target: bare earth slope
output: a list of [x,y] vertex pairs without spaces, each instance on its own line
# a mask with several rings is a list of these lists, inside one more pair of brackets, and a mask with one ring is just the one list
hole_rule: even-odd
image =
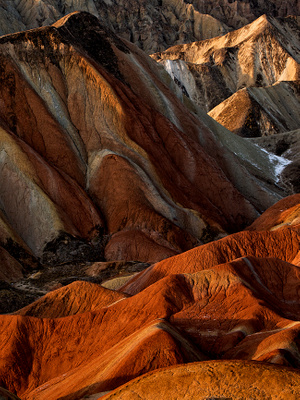
[[257,146],[246,142],[224,129],[204,113],[194,114],[185,109],[166,84],[174,88],[167,76],[155,63],[136,48],[102,27],[96,18],[86,13],[74,13],[52,26],[0,38],[1,77],[0,98],[1,170],[1,207],[6,227],[2,241],[10,239],[26,245],[33,254],[45,264],[54,265],[65,262],[101,259],[116,260],[134,260],[154,262],[189,249],[207,237],[238,230],[253,222],[258,215],[287,193],[280,187],[279,175],[285,165],[280,158],[269,157]]
[[[223,239],[192,251],[166,260],[149,269],[149,274],[156,277],[154,284],[144,273],[132,280],[132,284],[127,284],[126,292],[135,287],[136,295],[118,300],[99,309],[95,309],[93,301],[86,301],[85,312],[61,318],[36,318],[28,315],[36,312],[33,306],[27,316],[15,315],[0,316],[0,333],[2,340],[0,369],[1,385],[16,393],[23,399],[47,399],[51,398],[76,399],[96,393],[111,390],[135,377],[154,369],[198,360],[213,359],[229,360],[233,359],[262,361],[299,368],[300,358],[298,337],[300,326],[299,287],[300,269],[292,263],[299,251],[299,233],[297,229],[286,228],[272,232],[245,232],[246,237],[252,235],[251,245],[236,235],[230,236],[231,242],[227,249]],[[69,301],[77,296],[77,288],[72,284],[69,288]],[[47,310],[49,303],[45,300],[40,302],[40,316]],[[106,302],[107,291],[98,296]],[[138,281],[144,285],[137,291]],[[56,304],[63,310],[63,304]],[[52,298],[56,301],[54,292]]]
[[211,110],[208,114],[217,121],[231,131],[243,137],[253,137],[266,136],[295,130],[299,128],[300,124],[299,116],[300,112],[300,81],[282,81],[267,87],[250,87],[238,90],[237,92]]
[[[82,281],[77,281],[60,289],[52,291],[43,297],[16,312],[19,315],[28,315],[43,318],[56,318],[83,313],[87,311],[93,311],[108,306],[113,303],[122,300],[127,296],[117,292],[111,291],[99,285]],[[77,296],[73,296],[75,292]]]

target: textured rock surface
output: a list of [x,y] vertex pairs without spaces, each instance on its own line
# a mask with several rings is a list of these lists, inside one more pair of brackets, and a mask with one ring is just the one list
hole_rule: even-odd
[[272,231],[245,231],[230,235],[220,240],[203,245],[172,258],[161,261],[160,263],[154,264],[146,270],[135,277],[122,288],[127,294],[135,294],[162,278],[171,274],[190,273],[194,273],[200,270],[205,270],[216,265],[232,261],[238,258],[251,256],[259,258],[264,258],[271,257],[292,263],[299,250],[299,232],[297,227],[293,228],[288,228]]
[[137,0],[90,0],[86,1],[78,0],[70,0],[62,2],[55,0],[30,1],[17,0],[13,2],[2,2],[0,6],[1,19],[0,24],[0,34],[5,34],[51,24],[66,14],[76,11],[84,11],[89,12],[100,18],[103,22],[123,37],[131,41],[149,53],[163,50],[171,45],[191,42],[221,35],[229,30],[228,26],[236,29],[254,20],[262,14],[273,16],[285,17],[289,15],[300,16],[299,1],[297,0],[282,3],[277,0],[267,2],[261,1],[234,1],[222,0],[212,1],[194,0],[190,1],[182,0],[165,0],[161,1]]
[[140,0],[112,0],[65,1],[61,2],[56,0],[28,1],[18,0],[10,3],[2,2],[0,6],[1,19],[0,24],[0,31],[1,35],[52,24],[57,20],[65,15],[75,11],[83,11],[91,13],[97,17],[107,26],[126,39],[134,43],[148,53],[162,50],[176,43],[184,43],[214,37],[229,31],[228,25],[205,13],[199,13],[193,4],[181,0],[177,1],[171,0],[158,1]]
[[284,2],[277,0],[272,0],[267,2],[263,0],[245,0],[241,1],[221,0],[210,1],[200,0],[192,0],[191,2],[200,12],[209,14],[222,21],[226,21],[227,24],[237,29],[246,24],[254,20],[263,14],[275,17],[284,17],[290,15],[300,16],[300,5],[299,0],[295,0]]
[[255,137],[271,135],[296,130],[300,125],[299,115],[300,113],[300,81],[291,81],[289,82],[281,82],[265,88],[261,87],[252,87],[241,89],[211,110],[208,114],[218,122],[231,131],[241,136],[248,137]]
[[207,111],[215,107],[238,90],[245,87],[262,86],[272,85],[278,81],[294,81],[299,79],[300,42],[299,31],[299,25],[295,19],[289,18],[278,20],[264,15],[245,27],[213,39],[172,47],[163,52],[151,56],[164,65],[176,82],[184,88],[190,98]]
[[41,318],[56,318],[83,313],[87,311],[93,311],[102,308],[125,298],[125,296],[116,292],[106,289],[99,285],[93,283],[81,281],[77,281],[67,286],[53,291],[52,291],[40,299],[20,310],[15,314],[34,316]]
[[232,362],[211,362],[197,363],[165,369],[150,373],[140,378],[136,379],[100,399],[110,399],[135,400],[170,399],[187,398],[193,400],[222,399],[231,399],[254,398],[258,400],[269,399],[291,399],[295,400],[300,396],[299,383],[300,381],[299,372],[290,369],[263,364],[236,361]]
[[[92,290],[82,303],[85,312],[63,318],[36,318],[18,315],[0,316],[0,333],[2,340],[0,371],[0,384],[25,399],[64,398],[75,399],[112,389],[148,371],[189,361],[209,359],[224,359],[256,360],[299,368],[300,364],[299,345],[297,339],[299,332],[299,267],[292,264],[299,251],[299,233],[296,228],[285,228],[270,232],[244,232],[244,238],[236,234],[159,263],[128,284],[126,291],[135,290],[136,294],[128,298],[97,287],[98,296],[97,303],[101,308],[95,307]],[[78,283],[48,295],[31,307],[31,312],[46,315],[49,310],[64,310],[61,295],[69,292],[65,310],[71,314],[77,301]],[[11,368],[18,361],[18,368]]]
[[300,194],[295,194],[297,195],[290,196],[280,201],[270,208],[257,219],[247,230],[255,230],[259,231],[272,230],[272,231],[288,226],[299,226],[300,222]]
[[261,147],[265,148],[267,151],[283,157],[291,161],[280,178],[281,182],[286,188],[290,194],[299,193],[300,191],[299,179],[300,165],[299,155],[300,147],[300,131],[298,128],[297,130],[269,136],[251,139],[250,138],[251,142],[255,143]]
[[279,156],[282,156],[292,161],[298,160],[298,158],[300,147],[300,137],[299,135],[300,131],[298,128],[297,130],[280,134],[257,138],[251,139],[252,142],[255,143],[269,151]]
[[[1,132],[1,210],[5,216],[6,236],[13,235],[23,242],[42,263],[52,266],[65,263],[101,260],[132,260],[155,262],[189,249],[204,240],[210,240],[222,233],[238,230],[251,223],[261,212],[285,195],[285,189],[281,189],[278,178],[281,159],[269,157],[257,146],[231,134],[199,110],[197,115],[188,112],[170,90],[174,85],[163,71],[143,53],[101,26],[96,18],[86,13],[74,13],[52,26],[0,38],[1,76],[0,96]],[[187,106],[192,108],[193,104],[187,101]]]

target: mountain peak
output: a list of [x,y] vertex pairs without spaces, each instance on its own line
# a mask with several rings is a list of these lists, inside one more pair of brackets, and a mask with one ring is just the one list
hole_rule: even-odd
[[73,12],[68,14],[51,25],[55,27],[59,28],[65,25],[69,27],[75,24],[79,30],[86,29],[90,30],[93,29],[99,25],[99,20],[97,17],[90,13],[83,11],[75,11]]

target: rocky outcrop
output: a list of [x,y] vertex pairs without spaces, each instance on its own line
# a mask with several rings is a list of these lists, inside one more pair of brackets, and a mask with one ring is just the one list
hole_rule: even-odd
[[[258,137],[294,131],[299,128],[299,69],[300,51],[299,22],[293,18],[277,19],[263,16],[252,23],[238,30],[221,37],[191,44],[173,47],[163,52],[151,56],[164,66],[182,93],[210,114],[215,120],[234,133],[246,137]],[[294,176],[291,182],[287,175],[284,179],[290,188],[289,194],[298,192],[297,177],[299,170],[297,150],[292,150],[286,153],[296,164],[290,165],[288,176]],[[277,139],[267,139],[260,144],[266,143],[268,150],[274,147],[270,143]],[[277,142],[284,143],[292,142],[286,135],[286,139]],[[282,155],[278,148],[273,153]],[[298,136],[291,133],[291,137]]]
[[289,194],[299,193],[300,190],[299,181],[300,163],[299,158],[300,142],[299,129],[296,130],[274,135],[250,139],[249,140],[270,152],[276,155],[281,156],[290,161],[280,178],[281,182],[286,188]]
[[241,257],[248,257],[265,258],[270,257],[292,263],[298,253],[299,235],[298,228],[286,228],[273,231],[245,231],[230,235],[220,240],[203,245],[177,256],[162,261],[153,265],[136,276],[121,289],[131,295],[136,294],[161,279],[172,274],[189,273],[194,273],[200,270],[205,270],[216,265],[227,263]]
[[218,122],[234,133],[244,137],[253,137],[266,136],[295,130],[299,128],[300,124],[299,114],[300,110],[300,81],[292,81],[288,82],[280,82],[268,87],[252,87],[241,89],[211,110],[208,114]]
[[[220,367],[228,365],[228,360],[260,361],[299,368],[300,362],[298,337],[299,333],[299,267],[293,264],[299,253],[299,229],[295,226],[268,232],[243,232],[197,248],[159,263],[133,278],[123,290],[134,295],[128,297],[96,287],[97,301],[94,297],[95,290],[78,290],[79,285],[75,284],[46,296],[27,310],[27,316],[17,315],[0,316],[0,334],[2,339],[0,371],[0,384],[25,399],[67,398],[74,399],[113,389],[148,371],[193,361],[211,359],[222,359]],[[28,315],[47,315],[56,310],[61,310],[57,315],[65,318],[36,318]],[[80,302],[83,306],[76,315],[65,316],[75,312],[78,291],[83,297]],[[284,376],[285,368],[278,368],[280,375]],[[267,370],[272,371],[277,369],[266,366]],[[62,314],[64,300],[66,313]]]
[[300,194],[295,194],[297,195],[290,196],[280,201],[270,208],[257,219],[247,230],[268,231],[272,231],[288,226],[299,226],[300,222],[300,209],[299,205],[300,201]]
[[83,11],[91,13],[100,19],[107,26],[126,39],[131,41],[150,54],[157,51],[161,51],[175,44],[187,43],[219,36],[227,32],[232,28],[237,29],[251,22],[263,14],[277,17],[296,16],[300,15],[298,0],[283,3],[275,0],[266,3],[262,1],[234,1],[222,0],[212,1],[194,0],[190,1],[184,0],[165,0],[161,1],[135,0],[126,1],[120,0],[58,1],[43,0],[38,2],[32,1],[16,0],[10,3],[2,2],[0,6],[1,15],[0,34],[6,34],[51,24],[68,13],[76,11]]
[[292,161],[297,161],[299,153],[300,147],[300,139],[299,135],[300,131],[298,128],[297,130],[280,134],[262,137],[251,139],[252,142],[258,144],[259,146],[264,148],[268,151],[273,153],[279,156],[282,156]]
[[[249,88],[247,92],[251,98],[255,98],[260,105],[266,96],[266,111],[272,107],[272,94],[279,90],[283,92],[289,90],[282,85],[273,89],[257,90],[253,87],[265,87],[274,84],[279,81],[299,81],[300,40],[298,23],[292,18],[287,18],[283,20],[278,20],[264,15],[252,23],[238,30],[229,33],[221,37],[179,46],[172,47],[163,52],[152,55],[153,58],[162,64],[186,95],[208,112],[236,92],[245,87]],[[296,113],[300,105],[296,87],[295,90],[294,103],[296,99]],[[242,98],[245,90],[234,96]],[[229,99],[225,105],[218,108],[229,106]],[[285,107],[278,104],[275,109]],[[245,100],[241,103],[248,108]],[[281,93],[281,98],[289,95]],[[242,107],[242,115],[246,113]],[[295,127],[287,128],[292,131]],[[277,103],[281,99],[274,99]],[[234,110],[231,115],[234,119]]]

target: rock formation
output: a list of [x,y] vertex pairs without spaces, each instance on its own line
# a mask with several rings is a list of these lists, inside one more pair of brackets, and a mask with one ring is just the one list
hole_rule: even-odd
[[159,1],[137,0],[112,0],[64,1],[42,0],[38,2],[17,0],[12,3],[3,2],[0,6],[1,19],[0,24],[0,35],[7,34],[52,24],[60,18],[75,11],[82,11],[91,13],[97,17],[108,27],[124,38],[129,40],[149,53],[162,50],[176,43],[184,43],[213,37],[227,32],[231,29],[224,23],[207,14],[200,13],[193,5],[182,0],[178,1],[170,0]]
[[[291,111],[297,113],[299,109],[299,100],[297,87],[293,87],[299,79],[300,42],[298,21],[291,17],[281,20],[268,17],[264,15],[245,27],[220,37],[184,45],[174,46],[163,52],[155,53],[152,57],[163,65],[178,85],[183,89],[185,94],[205,110],[209,111],[218,105],[215,113],[218,117],[227,106],[232,109],[231,114],[234,119],[237,114],[234,110],[237,101],[242,101],[243,106],[241,112],[245,119],[250,113],[247,109],[252,108],[251,101],[256,100],[257,107],[266,113],[272,110],[272,98],[276,103],[288,96],[289,89],[282,84],[271,89],[258,90],[253,87],[269,86],[282,81],[292,81],[291,86],[293,106]],[[295,127],[278,127],[276,131],[293,130]],[[276,104],[280,112],[285,105]],[[277,91],[279,99],[275,99],[273,94]],[[236,92],[245,87],[247,91]],[[276,118],[276,109],[272,118]],[[240,128],[230,125],[235,130]],[[265,132],[263,127],[260,136]],[[283,116],[278,122],[283,121]],[[226,103],[220,104],[226,99]],[[233,94],[232,99],[228,99]]]
[[[2,340],[0,371],[0,384],[24,399],[64,398],[77,399],[100,392],[111,390],[139,375],[155,369],[193,361],[200,361],[209,359],[259,361],[299,368],[300,364],[299,345],[297,339],[299,332],[299,267],[293,265],[299,254],[299,224],[294,227],[279,228],[273,232],[246,231],[197,248],[159,263],[134,278],[122,289],[134,296],[128,297],[96,287],[98,306],[92,298],[96,292],[91,287],[87,293],[84,285],[73,285],[48,295],[43,299],[20,313],[28,315],[8,315],[0,317],[0,333]],[[78,299],[84,307],[79,313],[61,318],[37,318],[29,315],[47,316],[49,312],[63,310],[72,314]],[[58,300],[67,293],[69,300],[63,302]],[[284,376],[285,369],[276,369]],[[219,368],[226,368],[226,361]]]
[[251,22],[263,14],[278,17],[285,17],[289,15],[300,16],[299,0],[290,1],[282,3],[277,0],[267,2],[261,1],[237,0],[233,1],[225,0],[204,1],[200,0],[157,0],[153,1],[145,0],[100,0],[76,1],[70,0],[62,2],[57,0],[42,0],[38,2],[31,0],[16,0],[12,2],[1,2],[0,7],[0,35],[26,30],[51,24],[65,15],[75,11],[83,11],[91,13],[97,17],[106,25],[124,38],[131,41],[150,54],[167,48],[175,44],[180,44],[214,37],[224,34],[230,30],[239,28]]
[[[85,13],[74,13],[52,26],[0,38],[1,75],[0,102],[1,124],[1,205],[4,229],[2,242],[10,240],[21,244],[44,264],[55,265],[74,261],[119,260],[154,262],[189,249],[202,241],[240,229],[251,223],[263,211],[285,195],[285,189],[280,187],[279,175],[286,161],[274,156],[266,157],[265,151],[228,132],[199,110],[197,115],[188,112],[170,90],[175,86],[155,63],[135,47],[120,39],[101,25],[95,17]],[[187,101],[187,106],[193,109],[193,104]]]
[[[18,311],[16,314],[21,315],[26,315],[35,316],[41,318],[56,318],[83,313],[87,311],[92,311],[106,307],[115,302],[122,300],[127,296],[107,289],[97,284],[81,281],[77,281],[66,286],[50,292],[50,293]],[[76,298],[74,295],[76,292]]]
[[230,97],[219,104],[208,113],[213,118],[232,132],[244,137],[254,137],[265,136],[292,131],[298,128],[300,123],[299,119],[300,109],[300,81],[279,82],[267,87],[250,87],[239,90]]
[[213,1],[197,0],[191,0],[191,2],[198,11],[202,13],[211,15],[221,21],[225,21],[226,24],[236,29],[249,23],[261,16],[263,14],[275,17],[285,17],[289,15],[300,16],[300,5],[299,0],[293,0],[288,2],[284,2],[277,0],[271,0],[267,2],[263,0],[217,0]]
[[[4,299],[0,317],[0,397],[43,400],[97,398],[112,390],[106,397],[148,399],[236,397],[236,385],[242,398],[274,398],[274,387],[277,398],[299,398],[300,267],[300,243],[299,194],[285,196],[298,188],[297,151],[297,111],[293,110],[295,118],[286,117],[286,129],[294,129],[294,133],[277,133],[278,140],[248,140],[225,129],[187,97],[189,86],[179,79],[174,82],[162,67],[133,44],[118,36],[88,12],[75,12],[49,26],[0,37],[0,299]],[[237,96],[247,93],[247,101],[253,103],[253,92],[272,99],[267,105],[257,102],[261,117],[273,110],[284,115],[284,106],[275,101],[276,96],[282,99],[294,88],[293,101],[297,101],[298,48],[294,22],[280,22],[262,17],[248,27],[219,38],[183,46],[182,59],[176,63],[183,68],[186,55],[207,59],[228,84],[230,74],[225,62],[229,56],[240,81],[231,81]],[[257,70],[240,55],[258,46]],[[240,85],[257,81],[259,70],[267,87],[241,89]],[[281,131],[275,113],[267,121]],[[265,66],[258,54],[269,56],[269,70]],[[178,46],[162,54],[178,56]],[[254,109],[249,105],[241,116],[241,121]],[[279,45],[271,51],[268,40]],[[106,1],[104,11],[115,3]],[[37,15],[23,14],[29,21]],[[235,51],[224,51],[231,43]],[[295,78],[286,79],[292,70]],[[34,4],[42,10],[45,3]],[[223,89],[216,79],[217,91]],[[93,2],[88,2],[85,7],[93,8]],[[41,10],[43,16],[53,17]]]

